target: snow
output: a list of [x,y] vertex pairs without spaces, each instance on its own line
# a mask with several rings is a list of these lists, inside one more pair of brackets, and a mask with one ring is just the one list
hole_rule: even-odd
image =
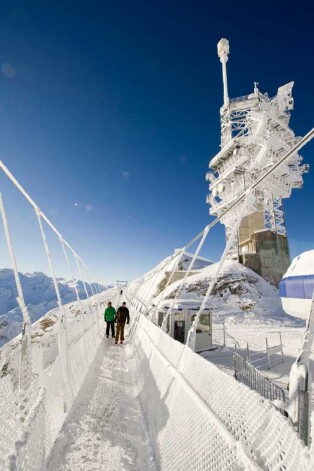
[[[195,261],[193,266],[193,270],[198,270],[203,268],[209,265],[213,264],[213,262],[206,258],[199,256],[198,256]],[[187,270],[192,260],[193,256],[194,255],[188,252],[184,252],[184,253],[181,258],[180,265],[179,269],[183,270]],[[168,270],[173,268],[174,264],[174,263],[169,265]],[[180,249],[177,249],[174,253],[179,252]]]
[[[272,408],[242,385],[225,376],[220,371],[179,343],[175,342],[141,315],[134,337],[129,331],[125,345],[114,345],[111,339],[104,338],[91,369],[78,395],[53,448],[46,469],[60,471],[76,469],[92,470],[151,471],[158,469],[176,471],[191,469],[216,469],[218,465],[233,463],[232,469],[242,469],[244,463],[250,469],[268,468],[268,460],[277,459],[278,452],[283,453],[286,469],[310,469],[302,465],[309,462],[303,455],[303,448],[291,426]],[[281,431],[286,434],[279,450],[269,446],[267,439],[279,441],[278,435]],[[245,405],[247,411],[238,427],[238,415]],[[224,397],[222,393],[225,387],[230,393]],[[296,460],[300,461],[300,467],[294,467]],[[291,440],[298,456],[291,449]],[[137,323],[133,316],[131,322]],[[266,428],[271,422],[271,429]]]
[[[289,316],[282,310],[278,289],[273,286],[253,271],[239,263],[231,261],[226,261],[208,302],[206,306],[212,310],[217,322],[225,321],[230,324],[237,323],[254,324],[264,323],[270,325],[304,327],[304,321]],[[213,264],[202,269],[197,273],[188,277],[185,284],[185,299],[197,300],[201,302],[207,290],[209,283],[217,268],[217,264]],[[161,299],[173,299],[175,293],[181,282],[180,280],[170,284],[167,289],[156,296],[158,283],[162,279],[163,273],[155,273],[154,282],[150,288],[150,295],[146,297],[151,299],[151,304],[157,305]],[[145,280],[150,278],[146,273],[142,279],[141,289],[138,290],[137,295],[145,292]],[[136,291],[137,280],[130,284],[130,290]],[[162,263],[155,268],[157,272]],[[154,273],[152,269],[149,273]],[[147,280],[147,284],[152,282]]]
[[[223,266],[222,271],[214,287],[206,307],[213,312],[213,342],[219,347],[215,350],[200,354],[229,374],[233,376],[233,361],[234,343],[246,359],[247,347],[253,353],[265,352],[266,346],[266,338],[270,347],[279,344],[281,335],[283,345],[284,363],[274,367],[270,370],[264,369],[263,373],[286,391],[288,397],[287,388],[290,370],[298,354],[305,328],[305,321],[286,314],[282,308],[279,290],[250,269],[241,264],[231,261],[226,261]],[[169,305],[182,281],[172,283],[163,291],[158,294],[158,285],[163,277],[163,273],[160,269],[167,260],[165,259],[152,270],[143,276],[140,288],[136,281],[130,284],[130,290],[140,298],[144,294],[146,298],[146,302],[150,301],[150,308],[149,313],[153,312],[152,306]],[[215,274],[218,264],[210,264],[187,278],[184,289],[184,295],[185,303],[189,301],[200,305],[204,297],[211,279]],[[223,347],[223,327],[228,335],[227,347]]]
[[[146,427],[146,411],[143,416],[141,397],[137,388],[138,374],[131,366],[133,351],[130,345],[114,345],[112,339],[103,339],[95,359],[67,417],[50,456],[47,470],[65,471],[75,469],[94,470],[98,469],[117,470],[156,471],[154,456]],[[213,339],[218,348],[202,353],[202,357],[229,375],[233,375],[233,348],[223,346],[220,337],[224,326],[229,339],[237,341],[239,353],[245,353],[248,345],[251,352],[256,353],[264,350],[266,336],[270,346],[278,344],[279,331],[282,335],[285,363],[263,373],[286,391],[291,367],[295,360],[304,331],[304,322],[288,315],[282,310],[278,290],[251,270],[236,262],[226,261],[206,306],[212,311],[214,319]],[[159,294],[159,286],[169,268],[167,264],[169,257],[128,286],[128,291],[136,298],[155,305],[163,298],[170,304],[181,281],[176,281]],[[54,308],[34,323],[32,338],[43,346],[43,367],[46,368],[56,360],[58,352],[58,334],[60,330],[60,308]],[[185,302],[200,305],[211,279],[215,276],[217,264],[208,264],[205,260],[205,266],[187,278],[182,295]],[[69,302],[64,307],[70,334],[78,319],[88,316],[89,310],[97,298],[78,303]],[[115,307],[121,303],[120,289],[108,289],[102,297],[102,302],[112,301]],[[166,337],[161,340],[164,347],[171,341],[166,350],[171,359],[181,345]],[[20,343],[20,336],[5,345],[0,354],[10,354]],[[26,274],[27,280],[44,279],[43,274]],[[160,330],[153,326],[150,335],[158,337]],[[3,284],[8,302],[9,283]],[[9,273],[2,273],[2,278],[7,281]],[[295,389],[292,374],[291,393]],[[30,300],[34,294],[30,288]],[[174,370],[173,374],[176,379],[178,375]],[[162,372],[169,371],[169,365]],[[59,280],[66,288],[67,284]],[[299,377],[299,370],[294,377]],[[49,287],[45,292],[50,293]]]
[[[57,307],[57,299],[52,279],[40,271],[33,273],[19,274],[25,301],[28,308],[32,323],[38,320],[45,314]],[[16,299],[17,293],[13,271],[12,269],[0,269],[0,347],[19,334],[22,328],[22,315]],[[62,278],[58,278],[57,280],[63,304],[67,304],[76,300],[76,295],[72,281],[67,281]],[[76,284],[80,299],[85,299],[86,295],[82,280],[77,280]],[[89,284],[85,283],[88,293],[91,293],[91,288]],[[110,288],[108,286],[102,288]]]
[[[176,249],[173,255],[170,256],[161,261],[157,266],[129,284],[127,289],[135,296],[146,304],[146,299],[155,296],[162,290],[164,286],[166,273],[171,273],[178,262],[177,271],[187,270],[193,257],[191,253],[184,252],[179,263],[179,253],[180,249]],[[212,264],[212,262],[204,257],[197,257],[194,265],[193,270],[201,270],[205,267]]]
[[[270,346],[279,344],[279,333],[282,333],[283,348],[286,364],[291,366],[297,354],[304,333],[305,321],[286,314],[282,308],[280,297],[278,289],[251,270],[238,262],[226,261],[223,266],[222,271],[214,287],[206,307],[213,312],[213,339],[218,344],[222,344],[222,331],[223,325],[229,337],[235,339],[244,352],[248,345],[252,352],[257,352],[265,349],[266,337]],[[150,303],[150,308],[154,305],[168,305],[173,298],[181,282],[180,280],[170,284],[166,289],[158,294],[158,285],[164,277],[164,272],[168,269],[167,258],[143,276],[140,283],[137,279],[128,287],[140,300],[143,295],[147,303]],[[209,284],[217,269],[217,264],[211,264],[188,277],[185,284],[184,293],[185,303],[189,300],[194,303],[201,304]],[[214,363],[219,364],[233,374],[232,350],[230,348],[212,353],[205,354],[206,358],[211,358]],[[288,370],[280,376],[280,369],[285,367],[279,367],[277,376],[279,381],[286,387],[288,380]]]
[[[210,362],[232,375],[232,350],[222,347],[205,355],[207,361],[175,342],[141,315],[139,322],[140,329],[132,344],[114,345],[112,339],[103,339],[95,359],[67,417],[49,458],[47,470],[65,471],[75,469],[94,470],[98,469],[117,470],[155,471],[155,461],[146,426],[155,449],[162,449],[161,457],[168,470],[192,469],[199,447],[206,448],[209,458],[213,452],[206,447],[222,438],[225,443],[242,440],[229,425],[230,418],[224,402],[219,401],[226,386],[243,403],[239,410],[250,405],[251,419],[246,418],[248,430],[254,425],[256,405],[262,407],[263,401],[238,383],[223,375]],[[241,344],[248,342],[257,349],[264,344],[265,336],[276,339],[279,329],[283,334],[284,343],[290,345],[290,349],[296,356],[298,343],[303,331],[303,322],[285,314],[281,309],[278,290],[250,270],[235,262],[226,262],[207,305],[214,312],[215,320],[214,327],[218,331],[223,321],[230,336],[236,337]],[[44,368],[54,361],[58,352],[57,335],[60,329],[60,309],[55,309],[33,324],[33,335],[43,346]],[[194,303],[202,300],[210,279],[215,273],[215,265],[205,267],[187,279],[184,295]],[[142,295],[156,304],[162,295],[154,296],[158,285],[164,274],[152,269],[149,276],[144,273],[141,286],[137,280],[129,286],[135,296],[140,285]],[[78,318],[88,319],[88,309],[92,299],[82,301],[81,307],[75,303],[66,304],[65,309],[71,335],[71,324],[76,323]],[[103,302],[112,301],[115,307],[121,303],[118,289],[111,289],[104,293]],[[289,364],[287,360],[280,372],[273,371],[284,383]],[[167,287],[165,294],[168,301],[172,299],[178,281]],[[263,432],[263,424],[258,423],[258,432],[267,438],[273,430]],[[238,417],[233,408],[236,403],[232,402],[228,406],[237,425]],[[169,453],[176,449],[178,461],[169,462]],[[226,414],[226,433],[220,433],[225,426],[219,414]],[[265,407],[265,419],[272,417],[272,409]],[[211,397],[210,407],[205,406],[204,398],[207,394]],[[275,410],[273,428],[276,437],[275,423],[280,421]],[[3,347],[13,349],[19,338]],[[263,460],[269,457],[266,440]],[[182,469],[182,462],[184,452],[184,460],[192,460]],[[244,461],[245,455],[240,449],[239,456]],[[191,423],[194,430],[186,430]],[[213,396],[214,389],[220,393]],[[138,371],[130,365],[138,366]],[[216,426],[216,436],[212,432]],[[244,436],[252,434],[245,431]]]
[[146,430],[140,403],[136,390],[136,379],[130,366],[130,349],[128,343],[122,346],[114,344],[112,339],[105,339],[101,345],[91,369],[77,397],[52,451],[47,467],[47,471],[58,471],[80,469],[87,471],[103,469],[109,471],[152,471],[156,470],[150,444]]

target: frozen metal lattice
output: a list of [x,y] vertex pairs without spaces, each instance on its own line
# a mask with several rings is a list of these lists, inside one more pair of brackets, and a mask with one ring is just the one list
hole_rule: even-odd
[[[230,47],[225,45],[226,40],[221,40],[218,44],[218,54],[222,63],[224,90],[224,103],[220,110],[221,120],[221,150],[209,163],[211,170],[206,175],[210,192],[206,199],[210,206],[210,214],[218,217],[231,205],[234,200],[242,194],[288,151],[299,141],[289,126],[290,112],[293,108],[292,88],[295,83],[291,82],[279,88],[275,97],[269,98],[267,93],[262,94],[255,82],[253,93],[242,97],[230,100],[228,96],[226,64]],[[302,175],[308,171],[308,165],[301,165],[302,158],[298,153],[294,153],[278,171],[273,173],[271,179],[267,181],[267,186],[262,185],[254,190],[255,204],[251,212],[263,212],[264,218],[264,228],[286,236],[284,213],[282,206],[282,199],[290,197],[292,189],[302,187],[303,182]],[[226,228],[227,240],[231,229],[238,217],[239,209],[236,207],[221,219]],[[235,247],[230,252],[231,256],[235,251]]]

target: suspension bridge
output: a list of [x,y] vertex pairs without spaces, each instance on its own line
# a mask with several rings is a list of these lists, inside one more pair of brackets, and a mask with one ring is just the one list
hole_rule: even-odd
[[[19,303],[23,317],[23,331],[20,339],[10,342],[2,348],[0,368],[0,467],[5,470],[79,469],[172,470],[213,470],[232,469],[311,470],[313,465],[313,448],[305,445],[290,422],[267,400],[223,372],[193,351],[196,327],[202,306],[195,319],[186,345],[176,342],[161,328],[149,321],[144,314],[146,307],[127,286],[114,292],[102,292],[99,283],[85,300],[78,299],[72,306],[63,306],[42,219],[53,230],[61,245],[70,271],[67,252],[71,252],[79,266],[85,264],[30,197],[2,162],[1,168],[31,205],[35,212],[55,287],[58,305],[53,337],[47,345],[41,337],[32,335],[32,327],[24,298],[3,198],[0,207],[5,235],[17,286]],[[130,308],[131,322],[126,345],[112,345],[109,339],[103,339],[103,309],[109,295],[115,305],[125,299]],[[190,264],[191,269],[210,226],[195,238],[201,240]],[[313,130],[297,144],[298,149],[314,136]],[[176,262],[172,272],[190,243],[175,254]],[[214,283],[213,279],[204,298],[205,306]],[[247,199],[239,197],[238,204],[244,205]],[[224,258],[222,259],[214,279],[218,277]]]
[[[314,137],[313,129],[301,139],[292,139],[284,153],[273,155],[274,164],[263,167],[244,191],[233,195],[226,206],[219,206],[216,219],[182,249],[174,254],[167,263],[174,262],[166,287],[169,285],[185,251],[197,241],[198,245],[160,328],[148,319],[149,300],[139,297],[134,285],[122,282],[116,289],[103,291],[101,283],[92,283],[93,276],[86,264],[1,161],[1,170],[34,211],[58,301],[49,328],[41,335],[36,335],[24,297],[4,196],[0,201],[0,209],[6,242],[18,294],[17,300],[23,317],[23,328],[20,336],[7,343],[0,352],[0,469],[28,471],[49,470],[124,470],[129,471],[154,470],[171,471],[260,470],[311,470],[314,466],[314,448],[309,439],[305,445],[287,411],[296,397],[292,394],[286,403],[277,405],[228,375],[194,351],[198,324],[227,256],[233,252],[236,235],[243,217],[253,211],[257,204],[254,195],[259,194],[297,154],[300,149]],[[210,230],[221,220],[229,221],[227,245],[189,331],[186,344],[175,341],[167,332],[167,323],[176,299],[182,294],[185,282]],[[75,287],[77,275],[90,281],[91,291],[85,286],[86,299],[81,299],[75,288],[76,301],[68,305],[63,304],[46,229],[53,233],[62,250],[66,265]],[[108,300],[118,306],[123,300],[129,305],[131,320],[125,345],[114,345],[111,339],[104,338],[103,311]],[[305,343],[308,353],[312,341],[309,334]],[[232,224],[229,216],[232,212],[238,216]],[[230,146],[233,138],[231,134],[224,145]],[[158,268],[163,273],[167,266]],[[299,388],[303,379],[299,376]]]

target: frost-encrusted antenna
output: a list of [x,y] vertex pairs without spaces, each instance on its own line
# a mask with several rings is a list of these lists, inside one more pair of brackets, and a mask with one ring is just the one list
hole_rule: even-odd
[[223,83],[224,97],[224,106],[228,106],[229,102],[228,92],[227,73],[227,71],[226,64],[228,60],[229,48],[229,42],[227,39],[223,38],[218,42],[217,47],[218,55],[222,64]]

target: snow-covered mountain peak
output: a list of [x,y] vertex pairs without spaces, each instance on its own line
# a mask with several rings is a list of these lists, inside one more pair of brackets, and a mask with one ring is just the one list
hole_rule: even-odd
[[[51,310],[57,306],[57,299],[52,278],[39,271],[32,273],[19,273],[21,283],[24,297],[32,322],[34,322]],[[0,269],[0,346],[4,344],[9,340],[17,335],[21,332],[22,322],[22,315],[16,299],[17,293],[13,270],[6,268]],[[76,295],[73,281],[67,281],[63,278],[57,278],[60,293],[63,304],[70,303],[76,299]],[[86,294],[85,289],[82,281],[77,279],[76,284],[80,299],[86,299]],[[88,293],[92,291],[90,285],[85,282]]]

